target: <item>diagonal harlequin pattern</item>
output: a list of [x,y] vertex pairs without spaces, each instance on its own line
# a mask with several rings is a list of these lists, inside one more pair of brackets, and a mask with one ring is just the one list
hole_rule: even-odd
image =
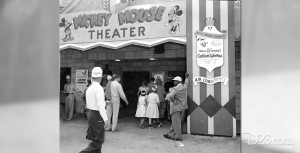
[[232,136],[233,134],[233,118],[231,114],[223,107],[214,115],[214,133],[215,135]]
[[202,110],[210,117],[213,117],[222,107],[222,106],[213,96],[209,95],[200,105],[199,107],[203,109]]
[[234,95],[223,107],[235,118],[236,118],[236,100]]
[[192,115],[192,113],[198,106],[189,95],[187,98],[188,109],[187,110],[187,115],[188,117],[191,113]]

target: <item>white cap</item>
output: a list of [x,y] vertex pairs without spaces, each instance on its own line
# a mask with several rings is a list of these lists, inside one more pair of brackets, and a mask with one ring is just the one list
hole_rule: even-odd
[[111,80],[112,78],[111,74],[110,76],[109,74],[107,77],[107,80]]
[[97,78],[102,77],[103,69],[102,71],[101,67],[94,67],[92,70],[92,77]]
[[151,90],[155,92],[157,89],[157,87],[156,86],[152,86]]
[[182,78],[179,76],[177,76],[172,80],[182,82]]
[[66,79],[70,79],[70,76],[68,75],[67,74]]

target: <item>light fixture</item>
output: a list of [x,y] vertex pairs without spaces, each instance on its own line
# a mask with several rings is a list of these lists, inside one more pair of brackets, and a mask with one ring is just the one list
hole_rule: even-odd
[[122,61],[119,59],[114,60],[117,62],[118,62]]
[[153,61],[157,59],[154,58],[149,58],[149,60]]

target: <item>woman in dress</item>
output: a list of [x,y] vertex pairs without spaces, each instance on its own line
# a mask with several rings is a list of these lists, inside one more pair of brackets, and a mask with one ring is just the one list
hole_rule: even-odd
[[158,124],[159,124],[161,123],[158,123],[159,113],[158,107],[159,105],[159,98],[157,94],[156,93],[157,88],[158,87],[154,86],[151,88],[151,92],[146,99],[148,105],[147,106],[146,117],[149,118],[149,128],[152,129],[153,129],[152,124],[152,119],[156,119]]

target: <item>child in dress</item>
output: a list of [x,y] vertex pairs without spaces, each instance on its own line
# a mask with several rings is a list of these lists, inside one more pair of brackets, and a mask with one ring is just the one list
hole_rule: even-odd
[[[151,88],[151,92],[146,99],[147,101],[148,107],[147,105],[146,117],[149,118],[149,129],[153,129],[152,124],[152,119],[156,119],[158,122],[159,116],[159,112],[158,108],[159,104],[159,98],[157,94],[156,93],[156,86],[154,86]],[[157,124],[161,124],[159,123],[157,122]]]
[[144,90],[141,90],[140,95],[138,101],[137,109],[136,112],[135,117],[141,118],[140,119],[140,123],[139,127],[144,128],[143,123],[145,119],[146,115],[146,92],[147,94],[146,90],[142,89]]

